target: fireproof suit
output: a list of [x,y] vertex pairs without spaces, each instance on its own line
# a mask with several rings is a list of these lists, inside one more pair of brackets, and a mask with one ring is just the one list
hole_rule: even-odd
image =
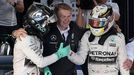
[[40,67],[45,67],[57,61],[58,59],[57,55],[55,54],[49,55],[51,56],[44,57],[42,56],[43,50],[43,46],[40,40],[35,36],[28,36],[24,38],[21,37],[21,40],[17,39],[16,38],[16,42],[14,48],[14,56],[13,63],[14,75],[40,75],[39,71],[39,67],[38,69],[37,66]]
[[88,71],[89,75],[118,75],[119,70],[121,73],[121,75],[129,75],[129,71],[126,71],[123,67],[123,63],[127,58],[126,50],[125,48],[125,44],[124,35],[121,33],[114,33],[113,30],[113,26],[108,32],[100,37],[96,37],[92,35],[90,31],[85,32],[85,33],[82,38],[79,45],[80,46],[78,51],[79,52],[75,53],[72,51],[68,57],[73,63],[80,65],[84,63],[87,55],[88,55]]

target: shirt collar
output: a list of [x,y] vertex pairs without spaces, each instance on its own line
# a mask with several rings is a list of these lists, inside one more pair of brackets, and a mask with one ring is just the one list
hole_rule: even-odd
[[68,28],[65,30],[60,30],[59,26],[57,24],[57,27],[61,34],[68,33],[69,29],[70,31],[70,26],[68,24]]

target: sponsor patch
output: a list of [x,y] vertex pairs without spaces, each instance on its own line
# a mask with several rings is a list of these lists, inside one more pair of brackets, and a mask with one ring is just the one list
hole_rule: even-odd
[[51,35],[50,37],[51,41],[56,41],[57,40],[57,36],[55,35]]
[[109,46],[114,47],[116,47],[116,44],[114,43],[109,43]]

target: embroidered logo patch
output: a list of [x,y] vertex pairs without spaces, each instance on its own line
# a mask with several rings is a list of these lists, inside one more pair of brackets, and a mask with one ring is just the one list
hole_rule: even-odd
[[50,37],[51,41],[56,41],[57,40],[57,36],[55,35],[51,35]]

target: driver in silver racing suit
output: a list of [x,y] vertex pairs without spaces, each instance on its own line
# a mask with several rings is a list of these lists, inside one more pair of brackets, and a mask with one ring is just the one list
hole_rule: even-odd
[[[13,34],[16,38],[16,42],[14,48],[13,63],[14,75],[40,75],[39,67],[41,68],[46,67],[44,70],[46,72],[43,74],[47,75],[51,75],[51,73],[48,67],[45,66],[47,66],[55,62],[61,58],[67,56],[69,54],[70,46],[63,47],[63,43],[61,43],[59,48],[57,52],[49,56],[45,57],[42,56],[43,48],[42,42],[41,40],[44,34],[48,31],[47,24],[47,23],[52,22],[54,21],[54,17],[53,12],[51,9],[46,6],[39,3],[35,3],[31,5],[27,12],[27,15],[25,17],[25,21],[24,26],[25,30],[23,29],[19,29],[14,31]],[[29,35],[25,34],[26,32],[26,30]],[[19,39],[17,36],[21,36],[20,37]],[[24,35],[22,36],[19,35]]]
[[125,41],[124,36],[121,32],[117,32],[115,27],[114,16],[111,6],[106,5],[102,4],[104,5],[98,5],[94,7],[91,14],[91,18],[89,20],[90,31],[85,32],[85,33],[82,38],[80,42],[78,52],[74,53],[72,50],[68,56],[69,59],[74,63],[80,65],[84,63],[86,58],[88,58],[88,71],[89,75],[118,75],[118,71],[119,73],[120,71],[121,75],[129,75],[129,71],[126,71],[123,67],[123,63],[127,58],[127,56],[125,46]]

